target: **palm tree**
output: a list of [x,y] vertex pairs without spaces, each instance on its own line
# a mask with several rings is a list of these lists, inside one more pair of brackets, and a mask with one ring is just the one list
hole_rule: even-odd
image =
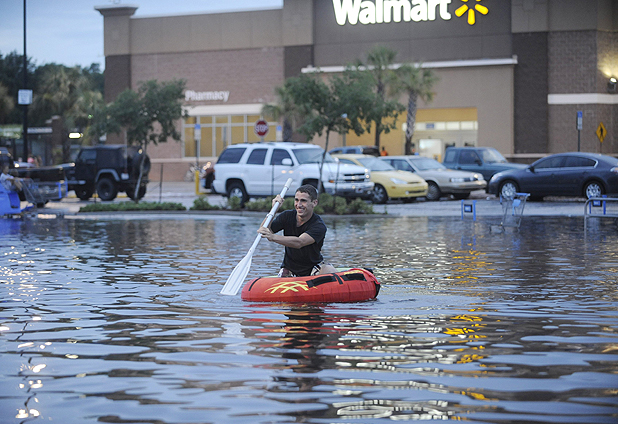
[[283,119],[283,141],[292,141],[293,132],[296,126],[298,115],[298,109],[295,104],[289,89],[289,84],[286,83],[282,86],[275,87],[275,91],[277,98],[277,104],[265,104],[262,109],[262,115],[271,117],[275,120]]
[[14,108],[14,102],[13,98],[9,95],[8,88],[0,82],[0,123],[6,122],[8,121],[8,117],[10,113]]
[[372,110],[366,118],[375,124],[375,145],[379,150],[381,133],[389,133],[392,129],[396,128],[396,118],[403,109],[398,102],[387,100],[387,94],[392,90],[388,90],[396,80],[396,74],[392,68],[397,54],[395,51],[383,46],[378,46],[367,53],[367,70],[373,86],[375,87],[375,99]]
[[426,102],[432,101],[434,93],[432,89],[438,79],[431,69],[423,68],[419,65],[403,65],[396,70],[398,79],[394,87],[398,92],[406,92],[408,95],[408,99],[405,141],[405,155],[412,154],[412,139],[415,124],[418,98]]
[[[41,116],[48,116],[59,115],[62,120],[64,133],[68,133],[68,128],[74,127],[76,118],[79,114],[76,106],[88,88],[88,80],[82,75],[79,67],[69,68],[62,65],[50,64],[42,67],[40,82],[38,88],[33,100],[32,113]],[[62,162],[70,162],[70,140],[65,135],[62,139]]]

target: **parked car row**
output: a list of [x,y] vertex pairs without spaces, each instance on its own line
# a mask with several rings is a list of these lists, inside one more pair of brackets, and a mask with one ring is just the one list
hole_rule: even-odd
[[274,142],[234,144],[222,152],[217,161],[215,177],[211,185],[213,192],[239,198],[243,205],[250,197],[273,196],[280,192],[288,178],[292,178],[293,182],[289,190],[292,194],[302,184],[311,184],[318,187],[320,180],[325,192],[352,198],[357,197],[368,199],[372,196],[374,184],[370,179],[369,171],[359,166],[339,163],[319,146],[306,143]]
[[396,169],[390,164],[374,156],[358,154],[335,154],[334,157],[338,159],[340,163],[356,165],[369,169],[371,181],[375,184],[371,198],[373,203],[381,204],[385,203],[390,199],[401,199],[404,201],[413,201],[420,197],[427,196],[428,185],[426,181],[421,177],[409,172]]
[[434,159],[414,155],[412,156],[388,156],[380,158],[395,167],[396,169],[415,173],[424,179],[428,185],[428,191],[426,195],[426,200],[435,201],[446,195],[452,195],[457,199],[467,199],[472,191],[485,189],[487,183],[480,173],[461,171],[449,169],[445,166]]
[[250,198],[277,194],[288,177],[294,177],[294,188],[306,183],[317,185],[319,180],[319,164],[323,160],[322,184],[326,192],[352,198],[358,197],[382,204],[391,199],[413,201],[422,196],[431,201],[450,195],[457,199],[467,199],[472,191],[485,189],[490,194],[511,196],[519,192],[530,193],[531,199],[541,200],[546,196],[582,196],[587,198],[618,193],[618,159],[605,155],[577,152],[550,155],[529,165],[508,162],[496,149],[487,147],[452,147],[447,149],[443,163],[419,155],[400,156],[376,156],[375,152],[363,153],[368,146],[351,146],[328,153],[318,146],[304,143],[268,143],[235,144],[223,152],[216,163],[217,171],[215,179],[214,165],[210,164],[208,176],[203,185],[217,193],[240,198],[243,204]]
[[572,196],[589,198],[618,193],[618,159],[613,157],[599,154],[580,152],[571,152],[567,153],[555,154],[538,160],[532,164],[523,168],[496,173],[491,179],[487,188],[488,193],[508,197],[518,192],[529,193],[532,200],[541,200],[546,196]]

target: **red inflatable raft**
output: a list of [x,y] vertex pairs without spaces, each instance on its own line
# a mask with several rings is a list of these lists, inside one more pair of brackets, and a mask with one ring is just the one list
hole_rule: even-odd
[[372,273],[365,269],[354,268],[332,274],[326,274],[317,276],[299,277],[266,277],[254,279],[246,283],[242,290],[241,297],[244,301],[266,302],[355,302],[368,300],[376,298],[380,288],[380,284]]

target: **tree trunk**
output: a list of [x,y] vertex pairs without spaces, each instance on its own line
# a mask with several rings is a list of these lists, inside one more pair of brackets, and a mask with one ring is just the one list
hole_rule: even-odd
[[409,155],[413,154],[412,149],[412,138],[414,133],[414,129],[416,117],[417,103],[417,94],[411,91],[409,94],[409,98],[408,105],[406,125],[405,142],[405,154]]
[[283,132],[282,137],[283,135],[283,141],[287,142],[292,141],[293,131],[292,125],[291,124],[287,118],[283,118]]
[[139,174],[137,182],[135,186],[134,197],[134,199],[135,203],[139,203],[139,200],[138,195],[141,182],[143,175],[144,164],[147,153],[146,151],[147,141],[144,145],[144,152],[141,162],[140,160]]
[[[380,103],[380,107],[382,107],[384,103],[385,95],[385,84],[380,80],[377,85],[377,95],[379,99]],[[376,128],[375,129],[375,141],[374,143],[376,148],[380,151],[380,137],[382,130],[381,121],[375,121]]]
[[375,147],[379,150],[380,146],[380,136],[381,130],[380,125],[378,121],[376,121],[375,124],[376,124],[374,140]]
[[[63,163],[67,163],[71,162],[70,150],[71,144],[71,140],[68,136],[68,131],[66,128],[66,124],[64,118],[62,118],[62,155],[62,159]],[[27,161],[27,158],[23,159]]]
[[319,178],[317,190],[318,191],[318,195],[322,192],[324,191],[322,180],[322,178],[323,166],[328,147],[330,129],[327,128],[326,132],[326,136],[324,152],[323,153],[321,162],[320,160],[319,171]]

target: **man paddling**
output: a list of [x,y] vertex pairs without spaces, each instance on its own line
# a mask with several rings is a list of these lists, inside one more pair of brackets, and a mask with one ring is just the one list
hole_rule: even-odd
[[[295,194],[294,203],[294,210],[288,210],[280,213],[272,222],[269,228],[261,226],[258,233],[268,240],[285,246],[284,258],[278,276],[284,277],[318,275],[323,274],[335,273],[336,269],[331,265],[325,263],[321,252],[327,228],[320,216],[313,212],[318,203],[318,196],[316,188],[307,184],[298,188]],[[281,196],[277,195],[273,200],[273,206],[276,202],[283,203]],[[275,234],[283,229],[283,235]]]

